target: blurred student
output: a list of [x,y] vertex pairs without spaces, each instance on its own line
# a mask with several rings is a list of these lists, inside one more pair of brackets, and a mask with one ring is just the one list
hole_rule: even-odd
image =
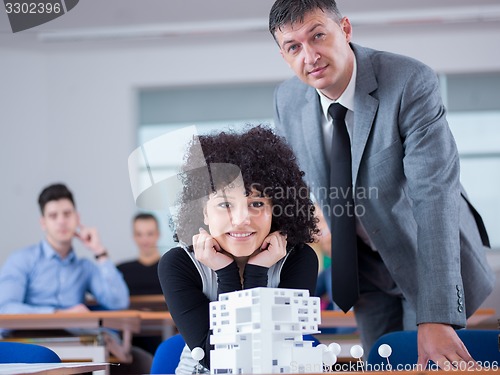
[[[16,251],[8,258],[0,271],[0,314],[23,313],[81,312],[89,310],[84,304],[86,292],[92,294],[99,305],[106,309],[127,309],[129,302],[128,289],[122,277],[111,260],[107,251],[101,242],[97,230],[81,224],[71,191],[64,184],[54,184],[43,189],[38,200],[41,212],[40,225],[46,237],[38,243]],[[72,243],[74,238],[81,242],[92,254],[96,261],[85,258],[78,258],[74,252]]]
[[[117,267],[122,274],[128,286],[131,296],[138,295],[151,295],[162,294],[162,291],[158,276],[158,263],[161,257],[157,245],[160,235],[159,227],[157,218],[153,215],[148,213],[138,213],[133,220],[133,237],[139,251],[139,257],[135,260],[119,264]],[[154,355],[157,347],[163,341],[161,335],[134,335],[132,342],[134,346],[141,348]]]
[[162,294],[157,271],[159,261],[161,256],[157,245],[160,235],[159,226],[156,217],[151,214],[145,213],[138,213],[133,220],[133,237],[139,251],[139,257],[135,260],[119,264],[117,267],[122,274],[128,286],[131,295],[141,295]]
[[[45,188],[41,193],[38,200],[41,212],[40,223],[46,237],[39,243],[17,251],[8,258],[0,272],[0,313],[8,314],[17,313],[65,313],[90,311],[85,304],[86,293],[91,293],[100,309],[111,310],[127,309],[129,302],[129,291],[122,276],[110,258],[108,252],[101,242],[97,230],[82,225],[77,211],[72,192],[64,184],[54,184]],[[130,353],[119,353],[131,357],[119,366],[112,366],[111,373],[132,374],[148,372],[153,356],[133,346]],[[72,244],[75,237],[93,254],[95,261],[77,257]],[[0,327],[0,335],[25,337],[35,332],[2,332]],[[60,331],[50,331],[50,335],[65,335]]]

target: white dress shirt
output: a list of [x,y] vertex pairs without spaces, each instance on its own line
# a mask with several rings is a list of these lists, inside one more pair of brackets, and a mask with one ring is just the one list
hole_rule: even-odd
[[[345,107],[348,110],[345,117],[345,122],[352,146],[352,138],[354,123],[355,102],[354,101],[357,72],[357,65],[356,60],[354,57],[353,72],[347,87],[337,100],[331,100],[323,94],[317,89],[323,114],[322,119],[322,127],[323,139],[326,155],[328,160],[331,160],[331,150],[333,131],[333,124],[332,119],[328,112],[329,107],[333,103],[338,103]],[[358,236],[369,246],[374,250],[376,250],[367,232],[360,221],[359,217],[356,217],[356,231]],[[355,191],[355,187],[353,185],[353,191]]]

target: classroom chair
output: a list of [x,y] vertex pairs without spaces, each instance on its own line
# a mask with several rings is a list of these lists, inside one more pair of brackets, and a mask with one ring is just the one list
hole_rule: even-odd
[[57,354],[50,349],[44,346],[27,343],[1,341],[0,344],[0,363],[60,363],[61,360]]
[[[408,366],[416,364],[418,359],[417,344],[417,331],[399,331],[386,334],[379,338],[369,352],[367,363],[372,366],[376,365],[387,366],[387,359],[380,356],[378,352],[380,345],[387,344],[391,347],[392,353],[389,358],[390,365],[396,370],[397,365]],[[474,360],[480,362],[484,367],[493,364],[500,365],[499,337],[500,331],[494,330],[470,330],[465,329],[456,331],[458,335],[465,345]]]
[[150,372],[152,374],[175,374],[175,370],[179,363],[181,354],[183,349],[185,345],[185,341],[180,334],[175,334],[177,335],[172,336],[161,343],[156,350],[154,355],[152,364]]

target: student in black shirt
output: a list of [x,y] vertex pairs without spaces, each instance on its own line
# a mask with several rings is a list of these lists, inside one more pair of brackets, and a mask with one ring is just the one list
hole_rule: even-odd
[[160,235],[157,218],[153,215],[148,213],[138,213],[133,220],[133,237],[139,251],[139,257],[135,260],[119,264],[117,267],[122,274],[128,286],[131,295],[143,295],[162,294],[161,287],[158,278],[157,271],[160,255],[157,244]]

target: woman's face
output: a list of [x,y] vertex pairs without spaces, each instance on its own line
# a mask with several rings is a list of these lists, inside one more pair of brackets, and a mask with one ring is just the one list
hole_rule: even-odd
[[271,199],[263,196],[257,190],[252,190],[250,195],[246,194],[244,186],[236,186],[227,188],[218,191],[210,196],[204,211],[204,223],[208,225],[210,234],[219,244],[224,250],[236,257],[244,257],[252,255],[262,244],[264,240],[269,234],[271,229],[272,215],[272,203]]

